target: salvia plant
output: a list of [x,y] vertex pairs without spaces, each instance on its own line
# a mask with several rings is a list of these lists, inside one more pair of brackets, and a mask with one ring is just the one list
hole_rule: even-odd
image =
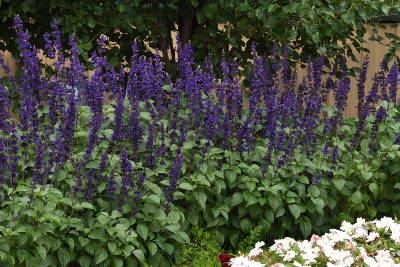
[[[364,88],[369,61],[367,57],[357,79],[359,119],[345,118],[344,113],[351,84],[345,60],[339,60],[324,81],[324,55],[314,62],[308,61],[307,75],[300,84],[296,83],[298,75],[287,66],[291,47],[281,47],[275,42],[272,56],[259,56],[253,44],[252,49],[254,63],[249,89],[241,86],[238,66],[235,61],[228,62],[222,51],[221,77],[217,77],[211,64],[213,55],[209,55],[202,66],[194,66],[193,53],[190,43],[185,46],[177,39],[179,56],[178,67],[179,77],[172,79],[164,72],[158,51],[149,59],[139,55],[137,43],[133,42],[129,70],[112,67],[105,56],[107,41],[105,35],[99,38],[97,51],[92,52],[93,73],[89,78],[78,56],[77,36],[70,35],[69,62],[63,56],[57,21],[52,24],[53,32],[44,35],[46,56],[55,60],[53,65],[43,69],[36,48],[29,43],[30,36],[23,28],[20,18],[15,17],[15,27],[23,61],[23,69],[14,78],[0,56],[0,66],[7,74],[0,82],[0,266],[172,266],[183,255],[191,255],[182,244],[191,242],[194,229],[208,229],[226,252],[246,246],[242,241],[250,232],[253,239],[272,243],[274,239],[289,236],[296,238],[323,233],[345,220],[352,223],[359,217],[373,219],[384,216],[400,215],[399,187],[400,181],[400,141],[397,100],[399,73],[396,62],[386,73],[388,62],[381,62],[382,70],[374,75],[372,88]],[[330,107],[326,105],[327,95],[332,92],[336,103]]]

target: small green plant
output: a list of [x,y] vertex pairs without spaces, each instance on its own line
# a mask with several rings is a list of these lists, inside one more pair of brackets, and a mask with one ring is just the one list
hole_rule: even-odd
[[192,235],[190,243],[185,243],[181,244],[180,251],[180,256],[173,267],[187,266],[196,267],[220,267],[220,263],[217,257],[221,250],[221,246],[216,237],[214,232],[197,227],[193,227],[191,231]]

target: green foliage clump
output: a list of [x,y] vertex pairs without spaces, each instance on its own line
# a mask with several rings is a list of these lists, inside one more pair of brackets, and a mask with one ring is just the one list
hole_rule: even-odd
[[185,243],[181,244],[180,249],[180,253],[179,257],[173,266],[176,267],[182,266],[193,267],[220,267],[221,265],[218,259],[218,255],[223,251],[219,242],[216,237],[216,232],[210,229],[202,229],[196,226],[191,230],[191,234],[192,234],[190,243]]

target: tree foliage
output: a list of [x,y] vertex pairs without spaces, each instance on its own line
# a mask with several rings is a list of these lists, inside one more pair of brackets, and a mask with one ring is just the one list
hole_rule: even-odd
[[388,59],[392,58],[396,50],[400,50],[400,38],[394,35],[379,36],[374,28],[368,21],[378,22],[392,14],[399,14],[400,4],[393,0],[380,1],[370,0],[345,1],[339,0],[231,0],[108,0],[50,0],[46,1],[32,0],[0,0],[0,13],[2,24],[0,35],[0,50],[9,50],[16,56],[19,50],[15,44],[15,33],[12,26],[12,18],[18,13],[32,35],[32,42],[39,47],[43,47],[43,33],[51,31],[50,25],[55,17],[60,23],[62,32],[62,41],[67,44],[70,33],[76,33],[82,57],[87,61],[90,57],[90,52],[94,47],[100,34],[106,34],[114,44],[107,52],[112,64],[117,66],[121,62],[128,61],[131,53],[130,46],[134,39],[138,41],[141,51],[148,55],[156,48],[163,52],[163,59],[166,71],[172,74],[176,60],[174,41],[170,33],[174,31],[179,33],[184,44],[190,40],[195,52],[194,57],[197,62],[201,63],[209,53],[213,54],[213,63],[218,69],[222,48],[228,58],[236,58],[246,77],[249,72],[247,62],[251,55],[250,45],[254,42],[259,52],[270,54],[273,40],[292,44],[292,61],[306,62],[308,56],[316,57],[320,53],[325,53],[332,60],[339,56],[346,55],[356,60],[351,47],[369,52],[362,46],[363,38],[369,30],[373,40],[381,42],[384,37],[390,39]]

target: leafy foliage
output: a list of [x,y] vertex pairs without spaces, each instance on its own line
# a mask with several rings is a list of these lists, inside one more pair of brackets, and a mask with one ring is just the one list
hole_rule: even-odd
[[[180,78],[174,83],[162,71],[158,53],[150,60],[139,56],[137,44],[133,43],[130,73],[113,68],[104,54],[105,39],[101,36],[98,50],[93,55],[94,74],[88,79],[80,62],[74,36],[70,37],[71,55],[70,67],[66,68],[57,47],[57,34],[53,32],[54,42],[46,42],[48,51],[55,47],[56,62],[51,66],[56,74],[42,77],[35,48],[31,46],[20,19],[16,17],[15,22],[25,68],[20,77],[2,77],[0,85],[0,187],[1,191],[0,230],[0,266],[66,266],[73,264],[83,266],[135,266],[147,264],[154,266],[170,266],[198,251],[191,236],[211,237],[199,229],[215,232],[207,248],[199,248],[203,255],[216,252],[217,243],[228,251],[247,246],[257,236],[265,236],[266,242],[289,235],[294,238],[308,237],[312,233],[323,233],[345,221],[353,222],[358,216],[370,219],[399,214],[400,169],[397,164],[400,157],[399,110],[397,103],[398,72],[395,63],[387,76],[385,62],[381,64],[382,71],[376,74],[371,92],[366,97],[359,83],[359,119],[347,118],[343,114],[350,82],[345,61],[340,61],[326,80],[322,80],[323,56],[316,61],[308,60],[308,75],[299,86],[288,68],[288,46],[282,48],[283,56],[278,55],[278,43],[274,44],[273,53],[270,58],[258,56],[255,45],[252,49],[254,66],[246,100],[238,76],[238,64],[228,64],[222,53],[221,68],[224,78],[217,84],[209,57],[202,68],[195,68],[190,46],[183,47],[178,40]],[[19,122],[11,117],[12,100],[19,102]],[[332,91],[335,97],[335,106],[325,106],[326,95]],[[104,91],[110,91],[110,105],[104,105]],[[249,235],[249,241],[241,242]],[[1,60],[0,67],[6,68]],[[279,90],[280,82],[284,90]]]

